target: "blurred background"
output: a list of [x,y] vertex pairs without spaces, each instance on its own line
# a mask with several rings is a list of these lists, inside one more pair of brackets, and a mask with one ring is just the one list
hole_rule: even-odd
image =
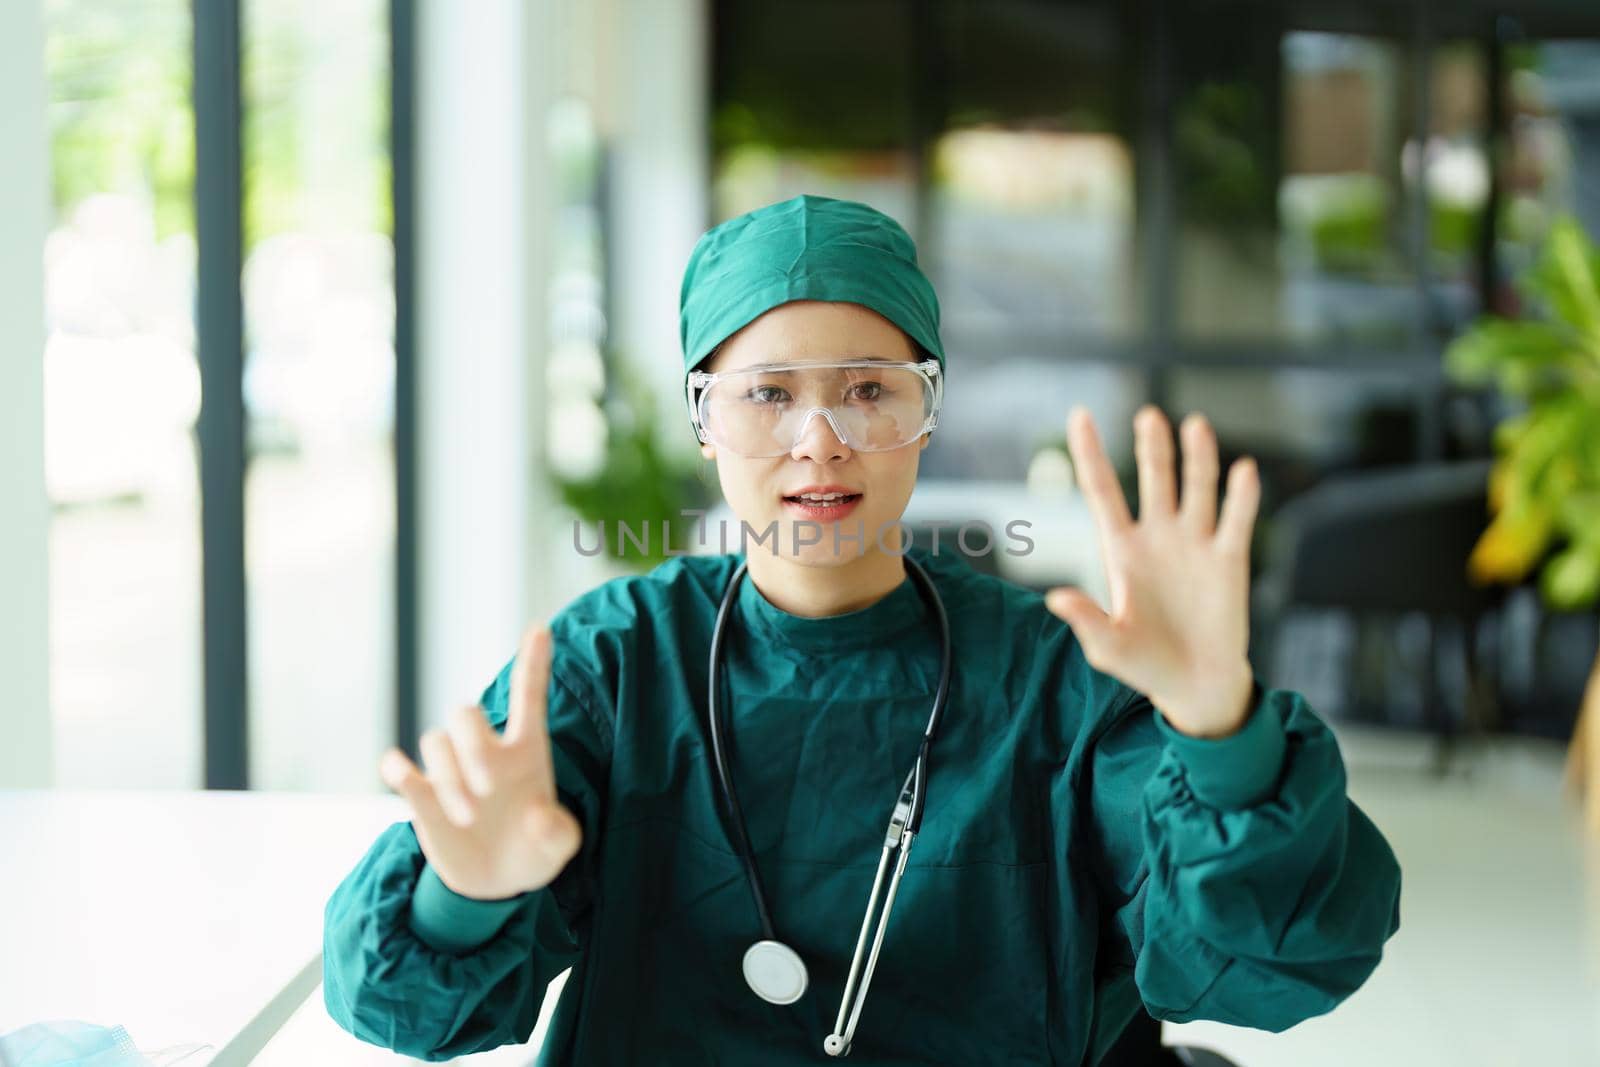
[[[1068,406],[1088,405],[1131,492],[1131,414],[1144,402],[1212,418],[1225,455],[1257,457],[1265,486],[1254,557],[1252,660],[1266,683],[1300,690],[1341,735],[1354,780],[1439,853],[1401,851],[1408,878],[1448,901],[1409,985],[1373,1008],[1397,1034],[1426,1013],[1428,982],[1521,983],[1504,1003],[1507,1048],[1459,1063],[1600,1063],[1600,867],[1562,788],[1562,765],[1600,642],[1600,547],[1552,579],[1536,571],[1562,539],[1532,538],[1518,581],[1471,582],[1467,561],[1487,529],[1497,428],[1528,408],[1503,375],[1453,373],[1447,355],[1483,316],[1530,319],[1563,311],[1528,295],[1562,220],[1600,236],[1600,8],[1587,0],[1089,2],[1085,0],[474,0],[9,0],[0,11],[0,69],[8,69],[0,180],[0,387],[9,431],[0,464],[0,625],[15,741],[0,757],[0,787],[381,794],[376,757],[475,697],[512,653],[520,628],[606,578],[653,565],[664,553],[578,552],[573,527],[619,516],[652,523],[719,500],[683,415],[677,288],[692,242],[714,222],[802,192],[867,200],[910,230],[942,302],[951,381],[910,516],[918,523],[1032,520],[1035,555],[973,561],[1032,587],[1103,581],[1061,441]],[[1491,895],[1524,922],[1514,936],[1469,888],[1497,871],[1513,880]],[[1584,447],[1573,485],[1600,488],[1600,447]],[[1441,811],[1476,812],[1454,838],[1435,821]]]

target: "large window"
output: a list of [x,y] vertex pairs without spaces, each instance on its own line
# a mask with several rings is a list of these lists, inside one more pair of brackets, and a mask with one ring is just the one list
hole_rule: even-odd
[[1132,334],[1139,311],[1140,280],[1135,267],[1135,181],[1133,150],[1117,67],[1129,50],[1122,27],[1110,7],[1009,2],[995,5],[953,5],[941,8],[935,27],[939,62],[920,64],[927,94],[936,98],[926,170],[928,232],[922,244],[932,280],[941,296],[945,337],[985,365],[1046,356],[1054,349]]
[[948,395],[946,424],[921,462],[926,477],[1021,480],[1038,451],[1059,445],[1064,403],[1087,398],[1101,411],[1131,412],[1144,385],[1137,366],[1094,366],[1087,358],[1135,336],[1145,290],[1137,255],[1134,137],[1128,100],[1134,33],[1111,4],[1009,1],[987,4],[930,3],[764,4],[725,1],[714,5],[713,136],[713,222],[800,192],[864,200],[899,220],[912,235],[942,303],[942,331],[957,387]]
[[1415,324],[1415,279],[1406,243],[1410,208],[1400,162],[1410,131],[1403,47],[1392,38],[1287,30],[1275,41],[1247,33],[1228,43],[1207,35],[1208,48],[1184,49],[1177,75],[1173,138],[1177,169],[1179,333],[1196,341],[1247,340],[1351,346],[1396,345],[1406,342]]
[[48,332],[45,352],[46,474],[53,514],[50,529],[51,659],[57,783],[66,786],[195,787],[201,782],[201,581],[198,483],[192,433],[200,402],[193,314],[195,259],[193,114],[190,107],[191,37],[188,0],[51,0],[45,5],[54,222],[44,249]]
[[[46,467],[51,505],[51,648],[58,782],[65,786],[194,788],[206,783],[285,789],[377,789],[376,755],[396,737],[396,320],[389,0],[207,0],[49,0],[45,2],[55,221],[47,240]],[[242,239],[237,282],[196,272],[207,247],[228,253]],[[243,462],[232,468],[229,438],[243,440]],[[243,115],[225,105],[236,90]]]
[[918,165],[912,155],[912,57],[903,49],[882,47],[881,41],[907,41],[917,15],[912,6],[832,0],[811,2],[781,1],[765,5],[725,4],[718,9],[717,75],[721,88],[713,104],[712,129],[716,164],[713,176],[713,212],[719,222],[769,202],[804,193],[869,201],[913,226]]
[[[1497,222],[1496,260],[1501,272],[1500,283],[1531,263],[1536,249],[1553,215],[1562,212],[1575,213],[1591,233],[1600,233],[1600,74],[1600,28],[1591,40],[1518,40],[1506,47],[1506,76],[1500,88],[1503,116],[1499,178],[1501,192]],[[1504,291],[1497,294],[1503,303],[1514,304],[1514,294]]]
[[1508,284],[1557,210],[1571,210],[1600,227],[1600,192],[1577,161],[1600,155],[1595,49],[1600,13],[1563,9],[1560,27],[1543,27],[1544,5],[1512,4],[1497,18],[1436,4],[1289,4],[1256,0],[1124,4],[1103,0],[943,0],[813,5],[717,0],[714,5],[713,148],[717,219],[800,191],[859,197],[892,214],[910,229],[941,298],[952,385],[944,421],[922,463],[926,476],[1021,481],[1040,450],[1060,442],[1065,405],[1082,401],[1098,414],[1114,461],[1132,462],[1126,416],[1148,398],[1178,415],[1197,407],[1215,414],[1225,454],[1249,450],[1262,458],[1269,499],[1302,489],[1337,467],[1398,462],[1486,447],[1484,435],[1458,440],[1439,361],[1444,343],[1483,310],[1513,302]]
[[252,784],[261,788],[334,790],[371,787],[377,757],[393,736],[394,496],[393,422],[394,310],[388,134],[390,78],[386,0],[251,0],[244,9],[244,395],[250,450],[245,499]]

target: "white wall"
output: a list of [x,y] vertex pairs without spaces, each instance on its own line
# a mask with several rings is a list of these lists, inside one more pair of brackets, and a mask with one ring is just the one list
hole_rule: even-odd
[[539,470],[543,399],[540,338],[544,319],[543,235],[547,220],[542,154],[548,54],[559,46],[549,25],[564,5],[526,4],[521,0],[427,1],[418,7],[418,359],[420,718],[424,725],[439,723],[452,707],[472,701],[514,651],[521,630],[543,605],[543,526],[532,519],[546,507]]
[[678,334],[678,294],[685,263],[709,216],[709,4],[703,0],[608,0],[605,48],[613,58],[601,71],[606,81],[602,130],[613,142],[612,200],[612,343],[657,391],[661,424],[690,452],[694,451],[682,397],[682,365]]
[[554,192],[548,181],[547,115],[552,102],[571,92],[589,99],[612,153],[612,341],[658,385],[664,419],[683,421],[676,300],[684,262],[706,219],[708,15],[705,0],[593,0],[527,4],[523,0],[427,1],[420,6],[418,82],[419,305],[420,714],[424,724],[439,722],[453,705],[472,700],[512,653],[522,628],[559,610],[583,569],[547,483],[544,459],[548,263]]
[[43,245],[48,219],[48,152],[45,121],[44,45],[39,3],[0,3],[0,156],[6,161],[0,168],[0,679],[4,679],[3,740],[0,744],[0,788],[48,785],[52,779],[48,669],[47,540],[48,521],[43,472],[43,364],[44,332]]

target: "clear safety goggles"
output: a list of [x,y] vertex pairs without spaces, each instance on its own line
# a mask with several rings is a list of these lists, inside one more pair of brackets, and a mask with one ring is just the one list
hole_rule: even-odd
[[686,385],[687,401],[699,441],[751,458],[775,457],[793,451],[814,415],[824,418],[841,441],[856,451],[885,451],[905,446],[935,428],[942,399],[942,377],[937,359],[915,363],[881,360],[771,364],[720,373],[690,372]]

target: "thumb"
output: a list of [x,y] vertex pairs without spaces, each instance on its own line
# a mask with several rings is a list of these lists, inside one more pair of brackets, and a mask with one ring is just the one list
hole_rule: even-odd
[[1049,591],[1046,596],[1046,607],[1071,627],[1091,664],[1101,669],[1106,657],[1115,646],[1114,626],[1111,619],[1089,595],[1076,588],[1059,587]]

